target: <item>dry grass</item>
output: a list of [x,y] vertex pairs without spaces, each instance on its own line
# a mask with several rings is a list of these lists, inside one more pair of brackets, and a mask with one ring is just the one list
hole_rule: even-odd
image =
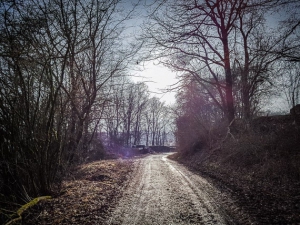
[[23,216],[22,224],[103,224],[110,209],[121,195],[122,193],[122,188],[129,175],[132,168],[132,164],[130,160],[125,161],[115,160],[103,160],[82,165],[76,168],[67,179],[63,181],[63,187],[60,195],[52,199],[37,205],[34,209],[28,211],[27,215]]
[[218,147],[211,149],[205,148],[198,152],[189,155],[178,153],[171,158],[180,160],[195,170],[212,179],[214,183],[226,191],[227,190],[234,194],[240,205],[256,218],[259,224],[268,221],[269,224],[300,224],[300,197],[299,193],[300,187],[300,129],[296,127],[288,117],[280,117],[276,118],[264,118],[246,132],[234,134],[234,138],[227,138],[225,142],[220,143]]

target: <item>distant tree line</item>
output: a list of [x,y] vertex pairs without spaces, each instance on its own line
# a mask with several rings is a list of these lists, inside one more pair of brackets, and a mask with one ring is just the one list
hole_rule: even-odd
[[247,129],[251,120],[260,113],[268,98],[285,93],[291,107],[299,103],[299,57],[300,43],[299,34],[300,28],[299,1],[241,0],[177,0],[156,0],[157,7],[149,13],[149,20],[145,24],[143,38],[148,40],[147,46],[153,54],[149,57],[160,58],[162,63],[178,73],[180,81],[178,87],[176,115],[176,134],[178,149],[185,150],[198,149],[206,145],[211,148],[226,135],[231,135],[239,129]]
[[100,123],[102,130],[98,130],[108,138],[108,144],[112,147],[130,147],[134,145],[138,145],[143,144],[147,146],[152,145],[162,145],[166,144],[170,137],[172,126],[172,121],[170,115],[170,107],[161,102],[159,98],[155,97],[149,97],[150,93],[148,87],[145,83],[135,83],[129,82],[127,78],[119,79],[121,83],[111,86],[112,89],[109,103],[105,106]]

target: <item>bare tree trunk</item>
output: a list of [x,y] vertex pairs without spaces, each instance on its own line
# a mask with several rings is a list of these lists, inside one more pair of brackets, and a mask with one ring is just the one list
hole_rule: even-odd
[[225,67],[226,87],[226,92],[225,90],[226,95],[227,111],[227,115],[228,123],[232,122],[234,120],[235,114],[234,106],[233,89],[233,82],[231,70],[230,61],[230,56],[228,44],[228,36],[226,32],[223,32],[223,36],[222,39],[224,47],[224,63]]

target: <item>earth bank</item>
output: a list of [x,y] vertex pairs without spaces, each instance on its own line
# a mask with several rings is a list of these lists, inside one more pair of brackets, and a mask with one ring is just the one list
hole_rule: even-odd
[[289,114],[283,116],[261,117],[254,120],[251,129],[237,132],[225,140],[217,142],[220,145],[215,145],[213,149],[205,147],[191,150],[187,152],[179,152],[170,157],[180,162],[192,170],[198,173],[209,180],[222,191],[226,193],[236,200],[237,204],[255,220],[257,224],[300,224],[300,129]]

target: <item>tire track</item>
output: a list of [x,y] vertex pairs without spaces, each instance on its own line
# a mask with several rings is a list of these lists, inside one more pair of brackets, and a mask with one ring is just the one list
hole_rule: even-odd
[[182,166],[166,158],[167,154],[160,154],[158,155],[150,155],[144,158],[137,159],[135,163],[135,168],[130,183],[126,189],[122,198],[108,220],[106,224],[132,224],[142,225],[151,224],[233,224],[218,204],[216,198],[219,193],[206,180],[199,176],[192,173]]

